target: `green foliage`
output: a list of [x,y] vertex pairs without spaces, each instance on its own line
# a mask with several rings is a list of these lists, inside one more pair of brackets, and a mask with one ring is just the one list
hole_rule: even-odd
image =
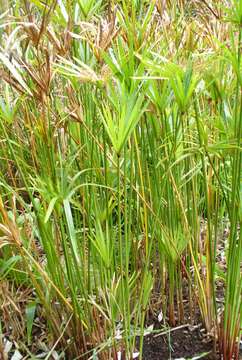
[[[219,337],[220,351],[225,360],[237,356],[241,329],[241,279],[240,266],[242,258],[241,217],[241,133],[242,129],[241,68],[241,1],[187,1],[96,1],[90,0],[46,2],[32,0],[27,2],[15,1],[13,6],[5,6],[0,18],[0,190],[0,281],[9,283],[14,292],[21,286],[34,291],[34,298],[26,299],[25,314],[27,345],[30,349],[35,316],[39,307],[50,331],[50,342],[61,348],[69,359],[80,358],[117,359],[120,351],[128,360],[136,350],[136,337],[140,336],[140,360],[147,314],[163,311],[163,322],[173,326],[184,322],[184,296],[188,298],[190,310],[199,307],[206,330]],[[225,286],[225,304],[221,318],[216,299],[218,280]],[[227,239],[222,238],[226,218],[230,232]],[[1,319],[2,333],[6,327]]]

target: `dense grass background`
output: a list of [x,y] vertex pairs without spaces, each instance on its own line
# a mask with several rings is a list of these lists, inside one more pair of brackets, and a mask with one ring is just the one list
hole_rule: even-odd
[[[37,314],[48,324],[48,346],[62,349],[70,360],[86,354],[86,358],[117,359],[121,352],[124,359],[131,359],[136,347],[136,336],[140,336],[140,360],[142,356],[142,340],[148,314],[160,315],[162,324],[172,326],[183,324],[188,318],[186,302],[189,302],[189,322],[194,323],[199,308],[205,328],[217,341],[222,359],[238,358],[239,341],[241,333],[241,278],[240,265],[242,257],[241,218],[241,147],[242,113],[241,90],[242,81],[241,64],[242,1],[144,1],[122,1],[64,0],[43,2],[38,0],[24,1],[2,1],[0,19],[0,176],[0,264],[1,334],[10,331],[23,348],[33,351],[32,334],[33,322]],[[224,303],[218,306],[216,296],[218,288],[225,290]],[[0,352],[4,359],[3,337]],[[225,230],[230,234],[226,237],[222,236]]]

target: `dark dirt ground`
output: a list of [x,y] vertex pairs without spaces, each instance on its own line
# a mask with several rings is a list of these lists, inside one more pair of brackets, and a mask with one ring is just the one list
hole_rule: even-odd
[[186,328],[178,329],[174,331],[169,334],[158,336],[160,335],[149,335],[144,338],[143,357],[144,360],[157,360],[180,359],[190,359],[197,356],[201,355],[205,353],[210,353],[202,357],[203,359],[210,360],[216,360],[219,358],[213,352],[213,343],[212,339],[206,338],[201,331],[201,329],[197,328],[193,329],[188,327]]

